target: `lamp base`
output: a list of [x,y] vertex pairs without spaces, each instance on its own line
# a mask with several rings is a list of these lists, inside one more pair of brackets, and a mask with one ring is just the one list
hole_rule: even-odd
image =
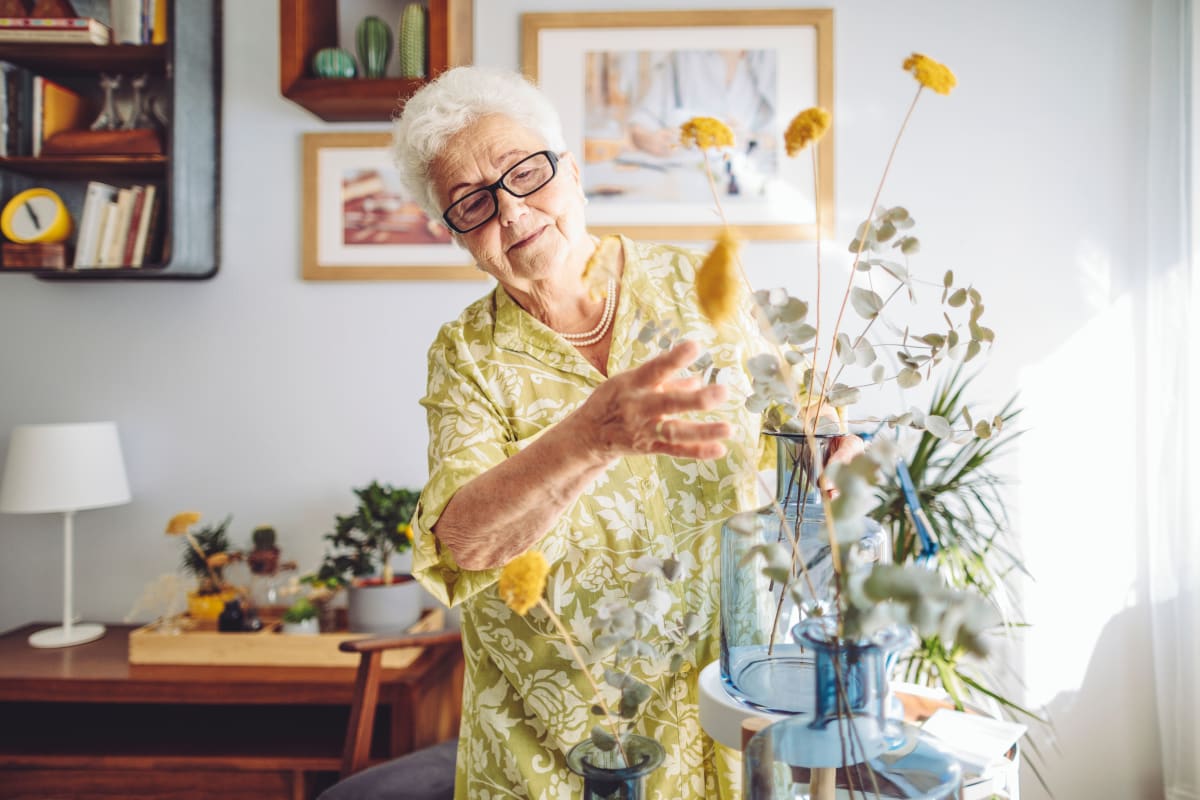
[[29,644],[36,648],[54,648],[67,647],[85,643],[99,639],[104,635],[106,630],[104,625],[91,623],[73,625],[68,636],[65,628],[61,627],[48,628],[33,633],[28,639]]

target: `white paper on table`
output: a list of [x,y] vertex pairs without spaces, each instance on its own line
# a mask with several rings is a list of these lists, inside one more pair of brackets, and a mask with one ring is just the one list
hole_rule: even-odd
[[1002,763],[1007,753],[1028,728],[1023,724],[947,709],[939,709],[922,725],[922,729],[934,737],[962,762],[965,773],[985,776],[996,763]]

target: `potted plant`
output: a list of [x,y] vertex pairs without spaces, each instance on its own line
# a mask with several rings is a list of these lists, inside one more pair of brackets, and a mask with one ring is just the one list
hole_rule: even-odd
[[255,527],[252,533],[253,548],[247,555],[247,561],[251,572],[256,575],[273,575],[279,570],[280,549],[276,546],[276,532],[274,528],[266,525]]
[[348,626],[351,631],[375,633],[403,630],[417,620],[420,610],[419,589],[409,574],[395,574],[391,558],[410,549],[412,542],[410,521],[416,509],[419,491],[374,482],[353,490],[359,505],[351,515],[337,515],[334,531],[324,537],[330,545],[325,560],[317,574],[319,581],[337,578],[348,587]]
[[205,525],[194,531],[190,529],[201,520],[200,512],[184,512],[173,516],[166,529],[167,535],[182,535],[185,540],[181,564],[184,571],[197,577],[197,589],[188,593],[188,613],[193,619],[213,621],[217,620],[228,601],[238,598],[240,592],[225,581],[223,569],[232,559],[227,532],[232,516],[227,516],[221,523]]
[[282,617],[282,624],[281,629],[283,633],[297,635],[315,635],[319,632],[318,610],[315,604],[306,597],[301,597],[286,609]]

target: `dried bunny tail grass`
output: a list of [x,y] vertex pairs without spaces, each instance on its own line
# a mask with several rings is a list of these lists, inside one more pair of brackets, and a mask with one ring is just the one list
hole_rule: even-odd
[[738,243],[727,230],[723,230],[707,257],[703,261],[696,273],[696,288],[701,310],[712,323],[719,324],[730,318],[736,311],[740,288],[737,260]]
[[686,147],[693,145],[702,149],[734,146],[734,138],[732,130],[723,122],[717,119],[709,117],[693,117],[680,126],[680,142]]

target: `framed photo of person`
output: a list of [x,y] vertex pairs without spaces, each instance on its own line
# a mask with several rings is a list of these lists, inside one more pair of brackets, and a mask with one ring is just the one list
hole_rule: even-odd
[[[816,105],[833,112],[833,11],[825,8],[717,11],[532,13],[522,15],[522,67],[550,96],[562,116],[567,147],[580,161],[588,207],[589,229],[598,234],[617,233],[671,240],[709,240],[722,227],[714,192],[727,221],[745,239],[816,239],[818,196],[821,201],[820,225],[823,235],[833,236],[834,158],[832,134],[793,158],[787,157],[782,135],[796,113]],[[679,146],[679,125],[697,115],[721,119],[734,133],[735,145],[720,153]]]
[[432,221],[402,187],[390,153],[388,132],[365,133],[310,133],[303,136],[303,240],[302,275],[305,280],[426,280],[483,279],[488,276],[474,267],[467,252],[453,244],[448,231],[440,220]]

